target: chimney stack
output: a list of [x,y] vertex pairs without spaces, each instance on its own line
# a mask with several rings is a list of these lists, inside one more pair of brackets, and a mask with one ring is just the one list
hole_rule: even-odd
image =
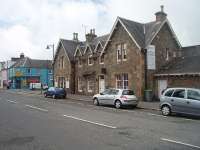
[[24,53],[21,53],[20,55],[20,59],[24,58]]
[[95,34],[95,29],[91,29],[90,31],[91,32],[85,35],[86,37],[86,41],[89,42],[90,42],[96,37],[98,36]]
[[78,41],[78,33],[73,33],[73,39],[74,41]]
[[161,11],[160,11],[156,13],[155,12],[156,17],[156,21],[164,21],[166,19],[167,15],[164,11],[164,7],[165,6],[161,5]]

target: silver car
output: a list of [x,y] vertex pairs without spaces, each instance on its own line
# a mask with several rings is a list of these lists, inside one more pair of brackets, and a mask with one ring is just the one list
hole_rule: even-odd
[[136,107],[138,103],[138,100],[133,91],[134,90],[122,89],[106,89],[104,92],[97,94],[93,96],[93,101],[94,105],[98,105],[102,104],[109,105],[113,105],[117,108],[121,108],[124,104],[124,106],[131,105],[129,106],[134,106]]
[[165,90],[161,96],[160,102],[160,106],[162,113],[162,114],[166,116],[171,114],[172,112],[186,114],[198,116],[200,116],[200,89],[188,88],[169,88]]

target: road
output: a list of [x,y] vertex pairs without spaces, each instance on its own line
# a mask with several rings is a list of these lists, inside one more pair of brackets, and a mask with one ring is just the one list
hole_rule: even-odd
[[87,103],[83,103],[71,100],[55,100],[48,98],[44,98],[40,96],[13,93],[8,91],[0,91],[0,150],[80,150],[150,150],[172,150],[170,149],[180,150],[200,149],[200,136],[199,132],[200,124],[200,120],[196,119],[181,117],[163,117],[159,112],[136,109],[131,110],[127,109],[118,110],[114,108],[110,107],[94,106]]

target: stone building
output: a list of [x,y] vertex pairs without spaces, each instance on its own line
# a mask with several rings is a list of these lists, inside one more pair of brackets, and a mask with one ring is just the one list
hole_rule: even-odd
[[73,40],[69,40],[61,39],[60,40],[57,47],[56,53],[54,59],[53,68],[54,66],[54,74],[55,86],[64,88],[70,93],[74,93],[75,91],[75,61],[74,56],[75,50],[77,46],[80,42],[78,40],[78,35],[79,34],[75,33],[73,35]]
[[100,54],[103,48],[108,37],[108,35],[106,35],[98,37],[95,35],[95,30],[93,29],[89,32],[91,33],[86,34],[86,41],[79,44],[76,49],[74,56],[76,61],[75,66],[75,92],[79,94],[91,95],[98,92],[103,91],[105,88],[105,80],[104,82],[105,74],[105,67],[103,55],[101,58]]
[[[88,95],[92,95],[102,91],[106,88],[125,88],[133,89],[138,97],[141,99],[144,97],[144,90],[152,90],[157,98],[164,87],[162,84],[166,81],[162,81],[163,75],[161,75],[164,68],[178,61],[186,50],[183,49],[168,19],[163,7],[161,5],[161,10],[155,14],[155,20],[147,23],[141,23],[119,17],[118,16],[112,28],[110,33],[102,36],[97,36],[94,29],[90,30],[90,33],[86,34],[86,41],[78,41],[77,37],[72,40],[60,40],[54,62],[56,83],[60,87],[67,87],[72,93]],[[64,79],[59,79],[60,76]]]

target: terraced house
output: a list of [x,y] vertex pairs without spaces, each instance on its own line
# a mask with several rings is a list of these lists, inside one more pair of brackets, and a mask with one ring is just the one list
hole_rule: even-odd
[[[78,41],[78,37],[72,40],[66,40],[74,45],[68,47],[66,43],[64,54],[67,55],[64,57],[71,57],[71,59],[67,59],[68,63],[63,68],[66,73],[62,75],[66,78],[68,73],[69,82],[64,85],[69,84],[68,88],[73,89],[72,91],[77,94],[92,95],[95,93],[100,92],[106,88],[114,88],[133,89],[138,97],[142,99],[144,95],[144,90],[148,89],[152,90],[155,96],[158,97],[160,93],[165,87],[161,85],[162,81],[156,76],[164,69],[162,68],[181,57],[182,51],[181,45],[168,19],[163,7],[161,5],[161,10],[155,14],[155,20],[147,23],[141,23],[119,17],[118,16],[112,28],[110,33],[102,36],[97,36],[93,28],[86,36],[86,41]],[[58,43],[57,56],[54,61],[55,67],[57,66],[55,73],[57,78],[57,74],[61,73],[58,68],[59,64],[62,64],[62,60],[63,53],[59,54],[60,48],[60,42]]]

